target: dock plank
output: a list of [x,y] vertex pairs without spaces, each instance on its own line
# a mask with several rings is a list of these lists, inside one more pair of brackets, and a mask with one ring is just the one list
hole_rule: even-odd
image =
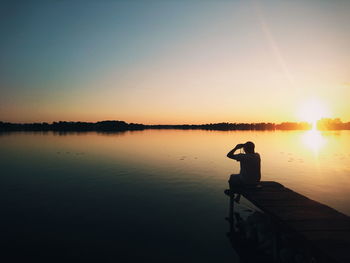
[[346,218],[347,219],[340,218],[342,219],[333,219],[332,225],[331,223],[330,225],[329,220],[321,219],[315,219],[309,220],[311,219],[305,220],[307,219],[297,220],[286,220],[286,223],[293,225],[294,228],[299,231],[317,231],[321,230],[328,231],[326,230],[343,231],[350,231],[350,223],[348,219]]
[[336,262],[350,262],[350,218],[347,216],[330,207],[308,198],[276,182],[261,182],[258,186],[238,187],[231,191],[242,194],[247,199],[257,207],[278,221],[294,231],[322,253],[324,253]]

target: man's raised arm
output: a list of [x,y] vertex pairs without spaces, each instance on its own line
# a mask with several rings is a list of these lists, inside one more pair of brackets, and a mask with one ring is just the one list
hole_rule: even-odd
[[236,159],[235,156],[234,152],[239,149],[243,147],[243,144],[237,144],[227,155],[227,157],[232,159]]

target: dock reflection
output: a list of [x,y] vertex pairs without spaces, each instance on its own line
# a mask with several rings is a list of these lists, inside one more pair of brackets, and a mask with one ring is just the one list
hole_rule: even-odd
[[[229,213],[225,219],[229,224],[229,230],[226,234],[233,249],[236,251],[240,258],[240,262],[244,262],[248,263],[259,262],[267,263],[274,262],[277,257],[274,247],[272,226],[268,218],[261,213],[256,211],[252,211],[251,215],[244,219],[239,212],[238,205],[239,207],[240,194],[236,194],[231,190],[225,190],[225,194],[229,196],[229,205],[228,209]],[[254,225],[259,227],[260,232],[256,231]],[[234,211],[236,206],[236,212]]]

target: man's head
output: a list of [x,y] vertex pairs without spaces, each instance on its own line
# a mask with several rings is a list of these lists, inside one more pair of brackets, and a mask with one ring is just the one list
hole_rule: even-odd
[[254,153],[255,151],[255,146],[253,142],[249,141],[247,142],[243,145],[243,150],[244,148],[245,153]]

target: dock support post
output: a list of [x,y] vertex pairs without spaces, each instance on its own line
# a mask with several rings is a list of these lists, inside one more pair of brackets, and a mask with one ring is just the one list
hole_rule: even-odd
[[230,189],[230,196],[229,215],[230,231],[232,235],[234,232],[234,194]]

